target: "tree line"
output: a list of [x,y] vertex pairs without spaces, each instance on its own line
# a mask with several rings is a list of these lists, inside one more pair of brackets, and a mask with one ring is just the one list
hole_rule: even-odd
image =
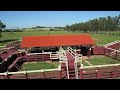
[[[56,28],[63,29],[67,31],[76,31],[91,32],[105,32],[116,31],[120,31],[120,15],[113,17],[110,16],[106,17],[102,17],[87,21],[87,22],[76,23],[71,25],[67,25],[64,27],[54,27],[56,30]],[[1,33],[3,30],[3,29],[7,28],[5,27],[7,26],[0,21],[0,36],[1,38]],[[31,28],[51,28],[53,27],[38,26],[34,27]],[[15,31],[23,31],[18,29],[14,30]],[[5,30],[8,31],[13,31],[11,30]],[[52,28],[51,30],[53,30]]]
[[0,21],[0,37],[2,37],[1,33],[4,28],[5,30],[6,26],[6,25],[1,22],[1,19]]
[[[45,28],[52,28],[50,29],[55,28],[60,29],[64,29],[64,27],[53,27],[41,26],[35,26],[37,27],[33,27],[30,29],[34,29]],[[25,29],[25,28],[24,27],[24,29]]]
[[111,17],[112,16],[105,17],[101,17],[97,19],[98,18],[91,20],[90,20],[86,22],[82,23],[84,22],[78,23],[77,23],[70,25],[66,25],[65,28],[66,31],[76,31],[91,32],[100,32],[104,31],[102,32],[107,31],[120,31],[120,14],[119,16]]

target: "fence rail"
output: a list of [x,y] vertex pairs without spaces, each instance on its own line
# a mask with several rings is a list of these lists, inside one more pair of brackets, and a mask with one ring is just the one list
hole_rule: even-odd
[[109,56],[115,59],[120,60],[120,51],[118,50],[113,49],[109,48],[105,48],[104,51],[105,55]]
[[41,53],[28,53],[26,54],[26,58],[28,62],[31,61],[42,61],[40,60],[44,61],[49,60],[59,59],[59,54],[57,53],[52,54],[54,53],[52,52],[45,52]]
[[69,53],[72,55],[75,60],[74,63],[75,73],[76,79],[79,79],[78,74],[79,73],[78,70],[78,63],[82,64],[82,55],[81,54],[77,54],[77,50],[75,50],[68,46],[67,48]]
[[107,78],[115,78],[120,77],[120,64],[112,64],[108,65],[102,65],[88,66],[84,66],[79,68],[79,78],[82,79],[99,79],[104,78],[102,79]]
[[7,46],[0,46],[0,48],[5,48]]
[[1,48],[0,51],[7,50],[14,48],[15,47],[11,47],[7,48]]
[[88,68],[92,68],[105,67],[116,66],[120,66],[120,64],[111,64],[107,65],[97,65],[91,66],[87,66],[79,67],[82,69]]
[[114,44],[119,43],[120,43],[120,40],[116,40],[116,41],[109,43],[105,45],[102,46],[107,47]]
[[[9,76],[9,75],[13,74],[11,75],[16,75],[17,73],[17,75],[22,74],[26,76],[26,79],[30,79],[29,78],[28,74],[35,73],[43,73],[44,77],[43,75],[42,78],[43,76],[45,80],[46,77],[44,73],[47,72],[59,71],[58,72],[58,74],[56,74],[59,79],[61,79],[61,72],[60,74],[61,70],[60,66],[58,66],[58,68],[53,69],[49,69],[35,70],[25,71],[11,72],[0,73],[0,77],[1,75],[0,79],[2,77],[4,79],[6,79],[6,76],[8,80]],[[17,77],[18,76],[16,76],[16,77]]]
[[69,80],[69,75],[68,62],[66,54],[66,51],[61,47],[60,46],[59,53],[59,57],[60,65],[61,67],[63,62],[64,63],[66,64],[67,73],[67,77]]

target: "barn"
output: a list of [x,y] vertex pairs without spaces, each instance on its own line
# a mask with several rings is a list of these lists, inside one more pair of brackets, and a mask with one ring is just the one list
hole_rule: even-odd
[[84,55],[86,55],[91,47],[96,43],[94,41],[89,34],[79,34],[75,35],[75,34],[73,35],[56,35],[40,36],[24,36],[21,43],[21,48],[23,48],[27,50],[27,52],[35,53],[48,52],[54,52],[58,51],[60,47],[63,47],[64,49],[68,46],[70,46],[74,48],[75,49],[80,49],[80,53]]

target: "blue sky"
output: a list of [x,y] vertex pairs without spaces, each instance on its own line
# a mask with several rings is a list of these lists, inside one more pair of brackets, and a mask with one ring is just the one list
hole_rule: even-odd
[[92,19],[102,17],[112,16],[110,17],[118,16],[120,13],[120,11],[0,11],[0,19],[5,25],[6,23],[6,28],[15,28],[17,27],[22,28],[26,27],[41,26],[48,26],[52,27],[59,26],[63,26],[70,25],[76,23],[85,22]]

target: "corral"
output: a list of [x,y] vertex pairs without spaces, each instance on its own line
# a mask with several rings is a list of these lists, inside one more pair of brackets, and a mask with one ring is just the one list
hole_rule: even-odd
[[[46,36],[41,36],[40,38],[35,36],[29,37],[24,37],[21,43],[21,45],[22,49],[19,49],[18,44],[19,41],[13,44],[8,45],[8,48],[1,49],[1,55],[0,53],[1,59],[1,71],[0,72],[1,78],[10,78],[8,79],[17,78],[21,78],[32,79],[30,78],[37,79],[90,79],[111,78],[115,78],[120,77],[120,66],[119,62],[120,58],[120,50],[119,52],[120,45],[120,41],[116,41],[102,46],[94,46],[95,43],[94,42],[90,35],[86,34],[87,35],[74,35]],[[34,70],[26,71],[20,71],[22,67],[22,66],[25,62],[30,63],[28,62],[48,61],[54,62],[52,61],[56,60],[59,62],[58,67],[59,68],[51,69]],[[92,62],[91,57],[91,55],[104,55],[105,57],[109,57],[114,59],[112,60],[118,60],[115,64],[103,65],[84,66],[84,57],[88,57],[87,62],[90,64]],[[45,51],[46,47],[50,47],[47,50],[46,49]],[[2,69],[4,66],[6,68]]]

